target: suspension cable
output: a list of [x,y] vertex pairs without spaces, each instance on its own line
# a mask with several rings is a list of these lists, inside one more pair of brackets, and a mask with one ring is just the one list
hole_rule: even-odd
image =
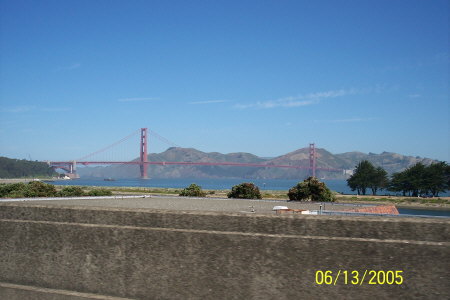
[[151,135],[152,135],[161,141],[173,147],[180,147],[180,146],[171,141],[164,137],[163,137],[154,131],[153,131],[149,129],[148,131],[149,131]]
[[85,159],[100,153],[105,151],[127,140],[134,136],[138,133],[140,132],[140,130],[136,130],[136,131],[116,142],[110,145],[99,150],[77,159],[75,160],[77,161],[81,161],[85,160]]

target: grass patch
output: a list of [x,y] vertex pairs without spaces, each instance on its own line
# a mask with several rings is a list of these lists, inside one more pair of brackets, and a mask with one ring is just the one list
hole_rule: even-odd
[[[97,190],[101,188],[101,189],[110,191],[114,194],[122,195],[123,194],[152,194],[173,195],[178,195],[182,189],[166,188],[152,188],[130,187],[111,187],[101,186],[103,187],[95,186],[75,186],[79,187],[88,192],[93,190]],[[65,186],[56,186],[57,190],[62,190]]]
[[450,200],[446,199],[438,198],[436,199],[432,198],[430,199],[422,199],[422,202],[420,203],[426,203],[443,204],[450,204]]
[[[373,196],[369,195],[365,196],[348,195],[336,194],[336,202],[359,203],[370,202],[368,203],[387,204],[406,204],[429,205],[450,205],[450,198],[421,198],[413,197],[391,196]],[[132,187],[118,187],[80,186],[87,192],[101,188],[111,191],[115,195],[124,195],[128,194],[133,195],[149,194],[174,196],[179,194],[182,189],[172,188]],[[263,199],[288,200],[287,191],[273,190],[264,190],[261,191]],[[222,198],[226,198],[229,190],[205,190],[207,197]],[[55,186],[57,190],[60,190],[66,186]]]
[[409,197],[387,196],[389,197],[363,196],[339,195],[337,197],[337,202],[365,202],[395,204],[439,204],[450,205],[450,199],[440,198],[427,198]]
[[262,198],[265,199],[274,199],[287,200],[289,199],[287,195],[287,193],[278,193],[274,192],[270,193],[268,192],[266,192],[262,194]]

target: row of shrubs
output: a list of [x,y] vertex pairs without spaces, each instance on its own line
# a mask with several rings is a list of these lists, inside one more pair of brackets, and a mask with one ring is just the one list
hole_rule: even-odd
[[104,189],[93,189],[87,192],[84,191],[81,187],[75,186],[69,186],[65,187],[59,191],[57,191],[55,185],[48,184],[38,181],[31,181],[33,182],[25,183],[0,184],[0,198],[18,198],[41,197],[66,197],[89,196],[107,196],[112,195],[111,191]]
[[[325,183],[321,182],[315,177],[310,177],[301,182],[300,182],[289,190],[287,195],[291,201],[310,201],[331,202],[335,202],[335,196],[331,190],[329,190]],[[258,187],[252,183],[242,183],[232,187],[231,191],[227,195],[228,198],[253,199],[262,199],[260,191]],[[191,184],[190,186],[182,190],[179,195],[181,196],[198,197],[205,197],[207,193],[203,191],[201,187],[196,184]]]
[[[102,189],[95,189],[85,192],[81,187],[75,186],[67,186],[58,191],[54,185],[48,184],[38,181],[34,181],[27,183],[0,184],[0,198],[16,198],[39,197],[68,197],[91,196],[108,196],[113,194],[110,190]],[[321,182],[316,177],[310,177],[301,182],[289,190],[288,195],[289,199],[293,201],[317,201],[326,202],[335,200],[334,194],[326,187],[325,183]],[[252,183],[242,183],[232,187],[231,191],[227,195],[228,198],[252,199],[262,199],[260,191],[258,187]],[[200,197],[205,197],[206,194],[201,187],[195,184],[192,184],[180,192],[179,196]]]

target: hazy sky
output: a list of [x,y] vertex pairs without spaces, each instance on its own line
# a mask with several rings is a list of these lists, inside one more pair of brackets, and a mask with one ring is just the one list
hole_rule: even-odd
[[[141,127],[147,127],[179,145],[209,152],[249,152],[262,156],[276,156],[307,146],[311,142],[334,153],[354,151],[379,153],[385,151],[450,161],[449,90],[449,0],[440,0],[270,1],[19,1],[0,0],[0,156],[38,160],[75,159],[109,145]],[[169,146],[151,137],[148,152],[162,152]],[[129,157],[137,157],[139,137],[127,149]]]

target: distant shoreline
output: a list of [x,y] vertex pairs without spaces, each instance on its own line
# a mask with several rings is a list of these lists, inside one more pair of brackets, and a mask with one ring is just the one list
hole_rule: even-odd
[[45,181],[56,180],[56,178],[10,178],[12,179],[4,178],[0,178],[0,183],[18,183],[22,182],[25,183],[33,181]]

